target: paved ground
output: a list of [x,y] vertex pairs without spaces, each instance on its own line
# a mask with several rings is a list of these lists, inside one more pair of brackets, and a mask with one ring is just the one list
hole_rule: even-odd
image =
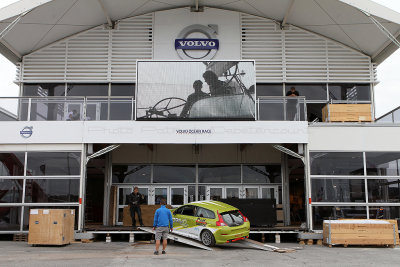
[[[400,248],[376,248],[350,247],[346,248],[340,247],[329,248],[317,245],[307,246],[293,253],[284,254],[244,248],[238,245],[232,246],[217,247],[212,251],[206,251],[178,244],[170,244],[167,249],[167,255],[153,256],[154,245],[147,243],[138,243],[131,245],[126,242],[114,242],[110,243],[98,242],[84,244],[78,243],[63,247],[33,247],[23,242],[15,242],[1,241],[0,246],[0,266],[107,266],[199,266],[386,266],[400,266]],[[279,244],[280,247],[297,247],[298,244]]]

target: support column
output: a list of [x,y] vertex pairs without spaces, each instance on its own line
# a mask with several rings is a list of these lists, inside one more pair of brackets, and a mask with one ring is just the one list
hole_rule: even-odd
[[310,159],[308,145],[304,143],[304,173],[305,177],[304,178],[305,184],[306,208],[307,228],[309,230],[313,230],[312,227],[313,223],[312,220],[312,216],[311,195],[311,189],[310,168]]

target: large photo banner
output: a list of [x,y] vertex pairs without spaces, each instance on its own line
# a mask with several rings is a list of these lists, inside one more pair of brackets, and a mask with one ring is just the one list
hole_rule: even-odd
[[136,104],[136,120],[255,120],[255,66],[254,61],[137,61]]

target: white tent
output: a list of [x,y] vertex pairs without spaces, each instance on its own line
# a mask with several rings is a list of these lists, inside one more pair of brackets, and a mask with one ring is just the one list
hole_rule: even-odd
[[[272,19],[284,25],[291,24],[316,33],[341,43],[359,51],[371,57],[373,62],[380,63],[394,52],[399,47],[390,39],[391,35],[400,40],[400,14],[369,0],[241,0],[235,1],[215,0],[76,0],[22,0],[0,9],[0,31],[4,29],[14,22],[9,31],[5,31],[0,41],[0,52],[14,63],[20,61],[23,56],[63,38],[93,27],[103,24],[110,24],[121,19],[151,12],[181,7],[210,7],[238,11]],[[375,23],[384,27],[390,34],[385,33]]]

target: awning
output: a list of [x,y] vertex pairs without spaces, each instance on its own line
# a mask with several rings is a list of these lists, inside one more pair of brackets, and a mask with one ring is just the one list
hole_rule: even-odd
[[360,9],[367,12],[380,23],[396,38],[400,41],[400,14],[390,9],[369,0],[240,0],[236,1],[216,0],[118,0],[22,0],[0,9],[0,30],[4,29],[22,14],[28,11],[18,22],[3,38],[0,42],[0,52],[13,62],[19,62],[23,56],[61,39],[90,28],[103,24],[110,24],[121,19],[151,12],[175,8],[200,6],[217,8],[237,11],[272,19],[283,24],[293,24],[306,30],[314,32],[346,45],[371,57],[373,61],[379,64],[398,48]]

